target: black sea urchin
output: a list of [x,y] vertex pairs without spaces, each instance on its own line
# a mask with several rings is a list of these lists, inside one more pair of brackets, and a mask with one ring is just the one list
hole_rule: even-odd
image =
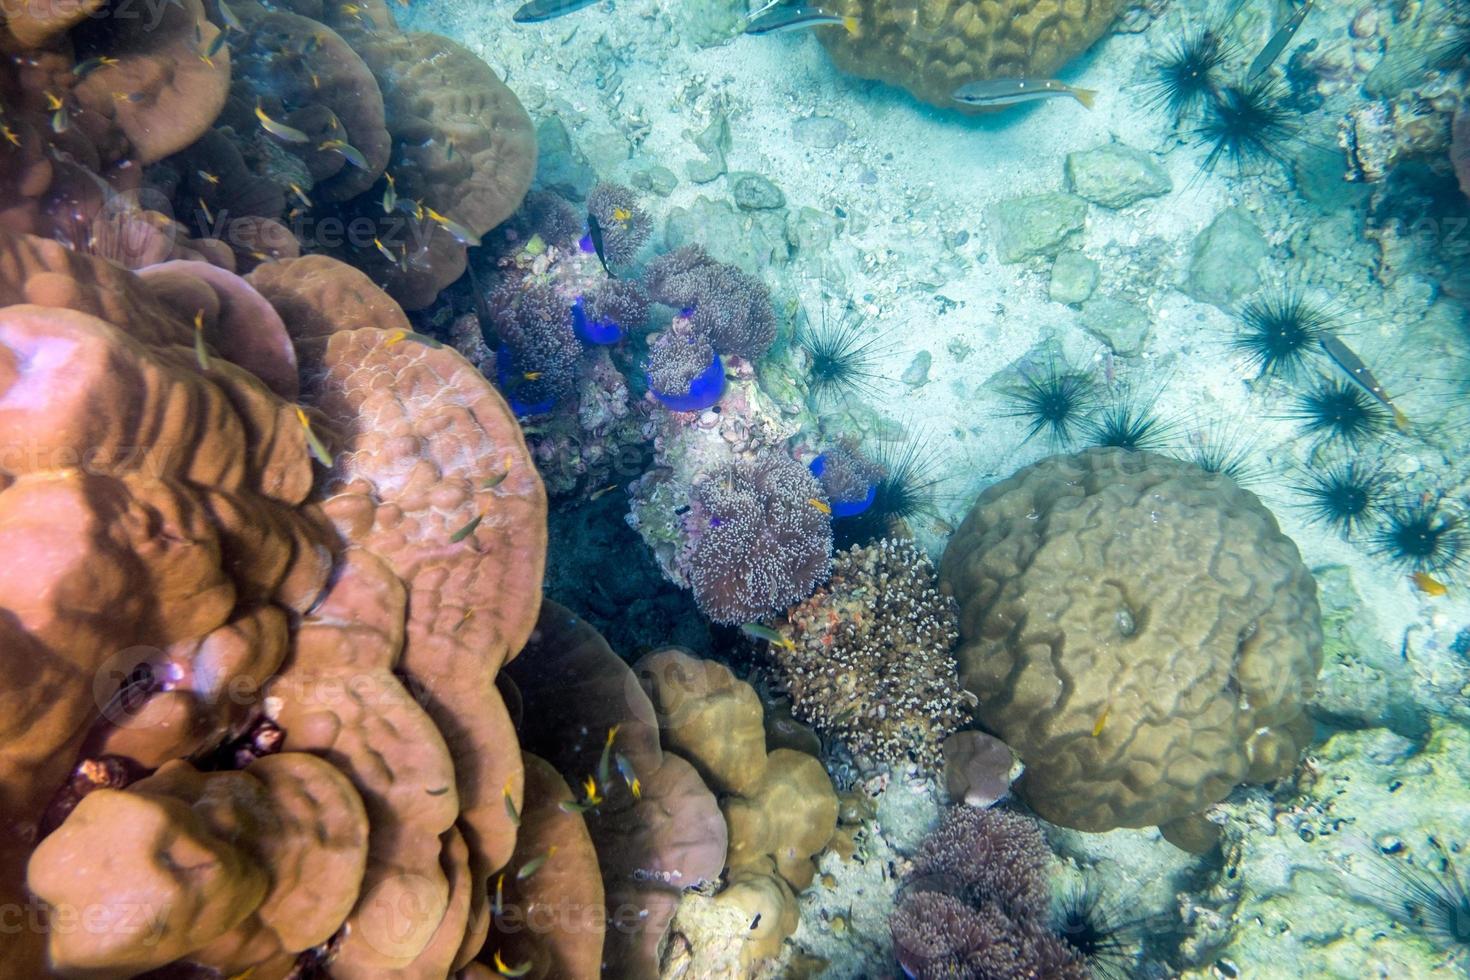
[[1322,469],[1307,472],[1303,480],[1293,488],[1307,499],[1302,505],[1307,510],[1309,522],[1325,524],[1346,540],[1376,518],[1389,487],[1389,478],[1380,465],[1357,459],[1333,462]]
[[1037,372],[1023,372],[1021,387],[1007,394],[1019,403],[1019,409],[1008,417],[1029,419],[1027,441],[1044,431],[1055,448],[1070,441],[1094,409],[1096,401],[1096,387],[1092,377],[1085,372],[1059,368],[1053,361]]
[[1097,417],[1084,422],[1085,438],[1089,446],[1108,448],[1118,448],[1131,451],[1162,449],[1169,441],[1175,429],[1174,423],[1161,418],[1156,411],[1157,396],[1141,397],[1125,391],[1103,406]]
[[1355,448],[1387,431],[1392,417],[1374,398],[1357,385],[1346,381],[1324,381],[1297,398],[1295,409],[1288,416],[1299,422],[1307,434],[1317,437],[1321,442],[1337,442]]
[[1213,172],[1222,159],[1228,159],[1239,174],[1246,166],[1266,160],[1281,161],[1285,151],[1284,145],[1298,131],[1298,116],[1286,105],[1284,91],[1272,77],[1265,76],[1255,81],[1223,88],[1217,98],[1208,102],[1203,120],[1195,132],[1199,144],[1211,147],[1201,167],[1205,172]]
[[1304,299],[1299,293],[1289,291],[1255,299],[1247,303],[1239,312],[1244,331],[1231,341],[1231,348],[1244,356],[1249,366],[1257,372],[1258,378],[1270,375],[1289,379],[1294,378],[1308,356],[1322,353],[1321,341],[1331,321],[1327,313]]
[[934,514],[936,507],[936,489],[941,481],[936,472],[938,460],[937,450],[924,438],[899,443],[885,443],[873,457],[873,464],[879,472],[872,505],[858,515],[833,521],[836,546],[840,549],[856,544],[865,544],[890,536],[903,536],[903,525],[924,514]]
[[1367,899],[1404,925],[1421,932],[1444,950],[1462,967],[1470,957],[1470,884],[1457,867],[1448,850],[1436,838],[1430,838],[1430,844],[1437,858],[1429,865],[1415,865],[1389,856],[1383,849],[1375,847],[1369,858],[1369,871],[1355,884]]
[[1446,510],[1440,501],[1417,493],[1388,507],[1374,534],[1374,552],[1411,572],[1428,573],[1442,573],[1459,570],[1466,564],[1465,546],[1466,538],[1463,515]]
[[865,330],[866,316],[849,306],[840,314],[830,318],[824,307],[820,322],[814,325],[808,323],[801,333],[798,342],[809,358],[809,396],[813,403],[819,405],[858,395],[873,397],[883,376],[876,370],[877,357],[889,349],[889,344],[882,336],[867,335]]
[[1151,107],[1165,107],[1177,125],[1187,116],[1195,113],[1207,103],[1218,98],[1221,85],[1219,70],[1235,53],[1236,45],[1224,38],[1217,29],[1210,27],[1195,27],[1173,38],[1153,64],[1154,79],[1145,86],[1151,94],[1146,104]]
[[1052,931],[1087,964],[1090,976],[1096,980],[1124,980],[1133,976],[1142,951],[1142,941],[1145,931],[1155,931],[1150,927],[1158,924],[1130,916],[1127,909],[1106,898],[1093,880],[1070,884],[1055,901],[1052,913]]
[[1216,422],[1205,430],[1192,433],[1190,438],[1191,448],[1188,458],[1204,471],[1228,477],[1242,487],[1254,482],[1259,476],[1250,463],[1250,456],[1254,446],[1254,440],[1239,423],[1226,423]]

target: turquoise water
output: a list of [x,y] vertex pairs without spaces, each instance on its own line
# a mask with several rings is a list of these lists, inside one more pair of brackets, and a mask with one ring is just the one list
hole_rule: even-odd
[[7,10],[0,133],[0,553],[9,569],[0,703],[10,705],[0,796],[13,841],[0,851],[0,975],[273,977],[1406,978],[1465,975],[1470,958],[1470,456],[1470,15],[1453,3],[1230,0],[783,3],[606,1],[573,8],[474,0],[183,2],[70,16]]

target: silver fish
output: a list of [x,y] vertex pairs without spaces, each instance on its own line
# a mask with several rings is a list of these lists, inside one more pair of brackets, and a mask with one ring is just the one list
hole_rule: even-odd
[[530,0],[515,11],[512,19],[518,23],[534,23],[549,20],[569,14],[598,2],[598,0]]
[[967,84],[955,90],[952,97],[955,101],[982,107],[1000,107],[1059,97],[1071,97],[1087,108],[1091,108],[1097,91],[1073,87],[1054,79],[1003,78],[978,80]]
[[1305,0],[1302,4],[1272,37],[1252,62],[1248,69],[1246,77],[1247,82],[1253,81],[1272,66],[1295,35],[1313,4],[1313,0]]
[[1357,384],[1392,412],[1396,426],[1402,430],[1407,429],[1409,422],[1408,418],[1392,401],[1385,390],[1361,359],[1341,341],[1331,334],[1324,334],[1320,339],[1320,345],[1332,360]]
[[776,34],[822,26],[844,26],[850,34],[856,32],[857,19],[828,12],[815,7],[798,5],[789,7],[777,6],[751,19],[744,30],[745,34],[753,36]]

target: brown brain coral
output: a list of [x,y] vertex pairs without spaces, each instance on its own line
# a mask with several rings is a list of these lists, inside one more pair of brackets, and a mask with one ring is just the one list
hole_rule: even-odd
[[1149,453],[1102,449],[1044,459],[985,491],[951,542],[941,562],[941,586],[960,602],[960,679],[979,698],[978,718],[1011,746],[1028,766],[1017,787],[1039,814],[1056,823],[1089,831],[1178,821],[1225,797],[1236,783],[1276,778],[1290,771],[1311,730],[1303,709],[1313,695],[1322,642],[1315,586],[1295,547],[1256,497],[1222,476]]
[[1097,41],[1123,6],[1121,0],[839,0],[834,12],[857,19],[855,32],[819,27],[817,35],[839,68],[853,74],[902,86],[920,99],[942,107],[957,108],[950,95],[959,86],[978,79],[1019,77],[1046,78]]

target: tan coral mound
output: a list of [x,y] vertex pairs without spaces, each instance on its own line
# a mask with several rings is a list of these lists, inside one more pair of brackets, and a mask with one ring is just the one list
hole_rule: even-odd
[[941,560],[941,587],[955,597],[961,608],[960,679],[979,698],[978,718],[1016,751],[1028,768],[1016,786],[1039,814],[1052,822],[1089,831],[1164,823],[1186,817],[1225,797],[1238,782],[1270,780],[1289,773],[1312,730],[1303,710],[1313,695],[1322,642],[1315,586],[1295,547],[1259,500],[1224,477],[1151,453],[1100,449],[1044,459],[983,492]]
[[[125,976],[171,962],[262,980],[323,968],[332,977],[443,978],[478,954],[489,926],[488,877],[511,857],[517,830],[505,804],[521,805],[521,751],[494,682],[500,666],[519,651],[535,622],[545,541],[545,497],[511,412],[487,381],[451,350],[393,336],[402,311],[359,273],[322,257],[262,289],[213,267],[173,262],[141,277],[38,239],[0,231],[0,549],[4,621],[0,810],[10,831],[0,848],[0,894],[41,924],[5,942],[0,977]],[[130,900],[163,908],[147,936],[62,929],[71,908],[109,909]],[[298,354],[311,429],[335,459],[310,449],[302,414],[232,356],[294,393]],[[281,313],[310,335],[288,338]]]
[[833,11],[858,22],[853,34],[837,28],[818,28],[818,37],[839,68],[852,74],[901,86],[923,101],[946,108],[963,108],[950,98],[955,89],[978,78],[1047,78],[1098,40],[1125,4],[1117,0],[839,0]]

